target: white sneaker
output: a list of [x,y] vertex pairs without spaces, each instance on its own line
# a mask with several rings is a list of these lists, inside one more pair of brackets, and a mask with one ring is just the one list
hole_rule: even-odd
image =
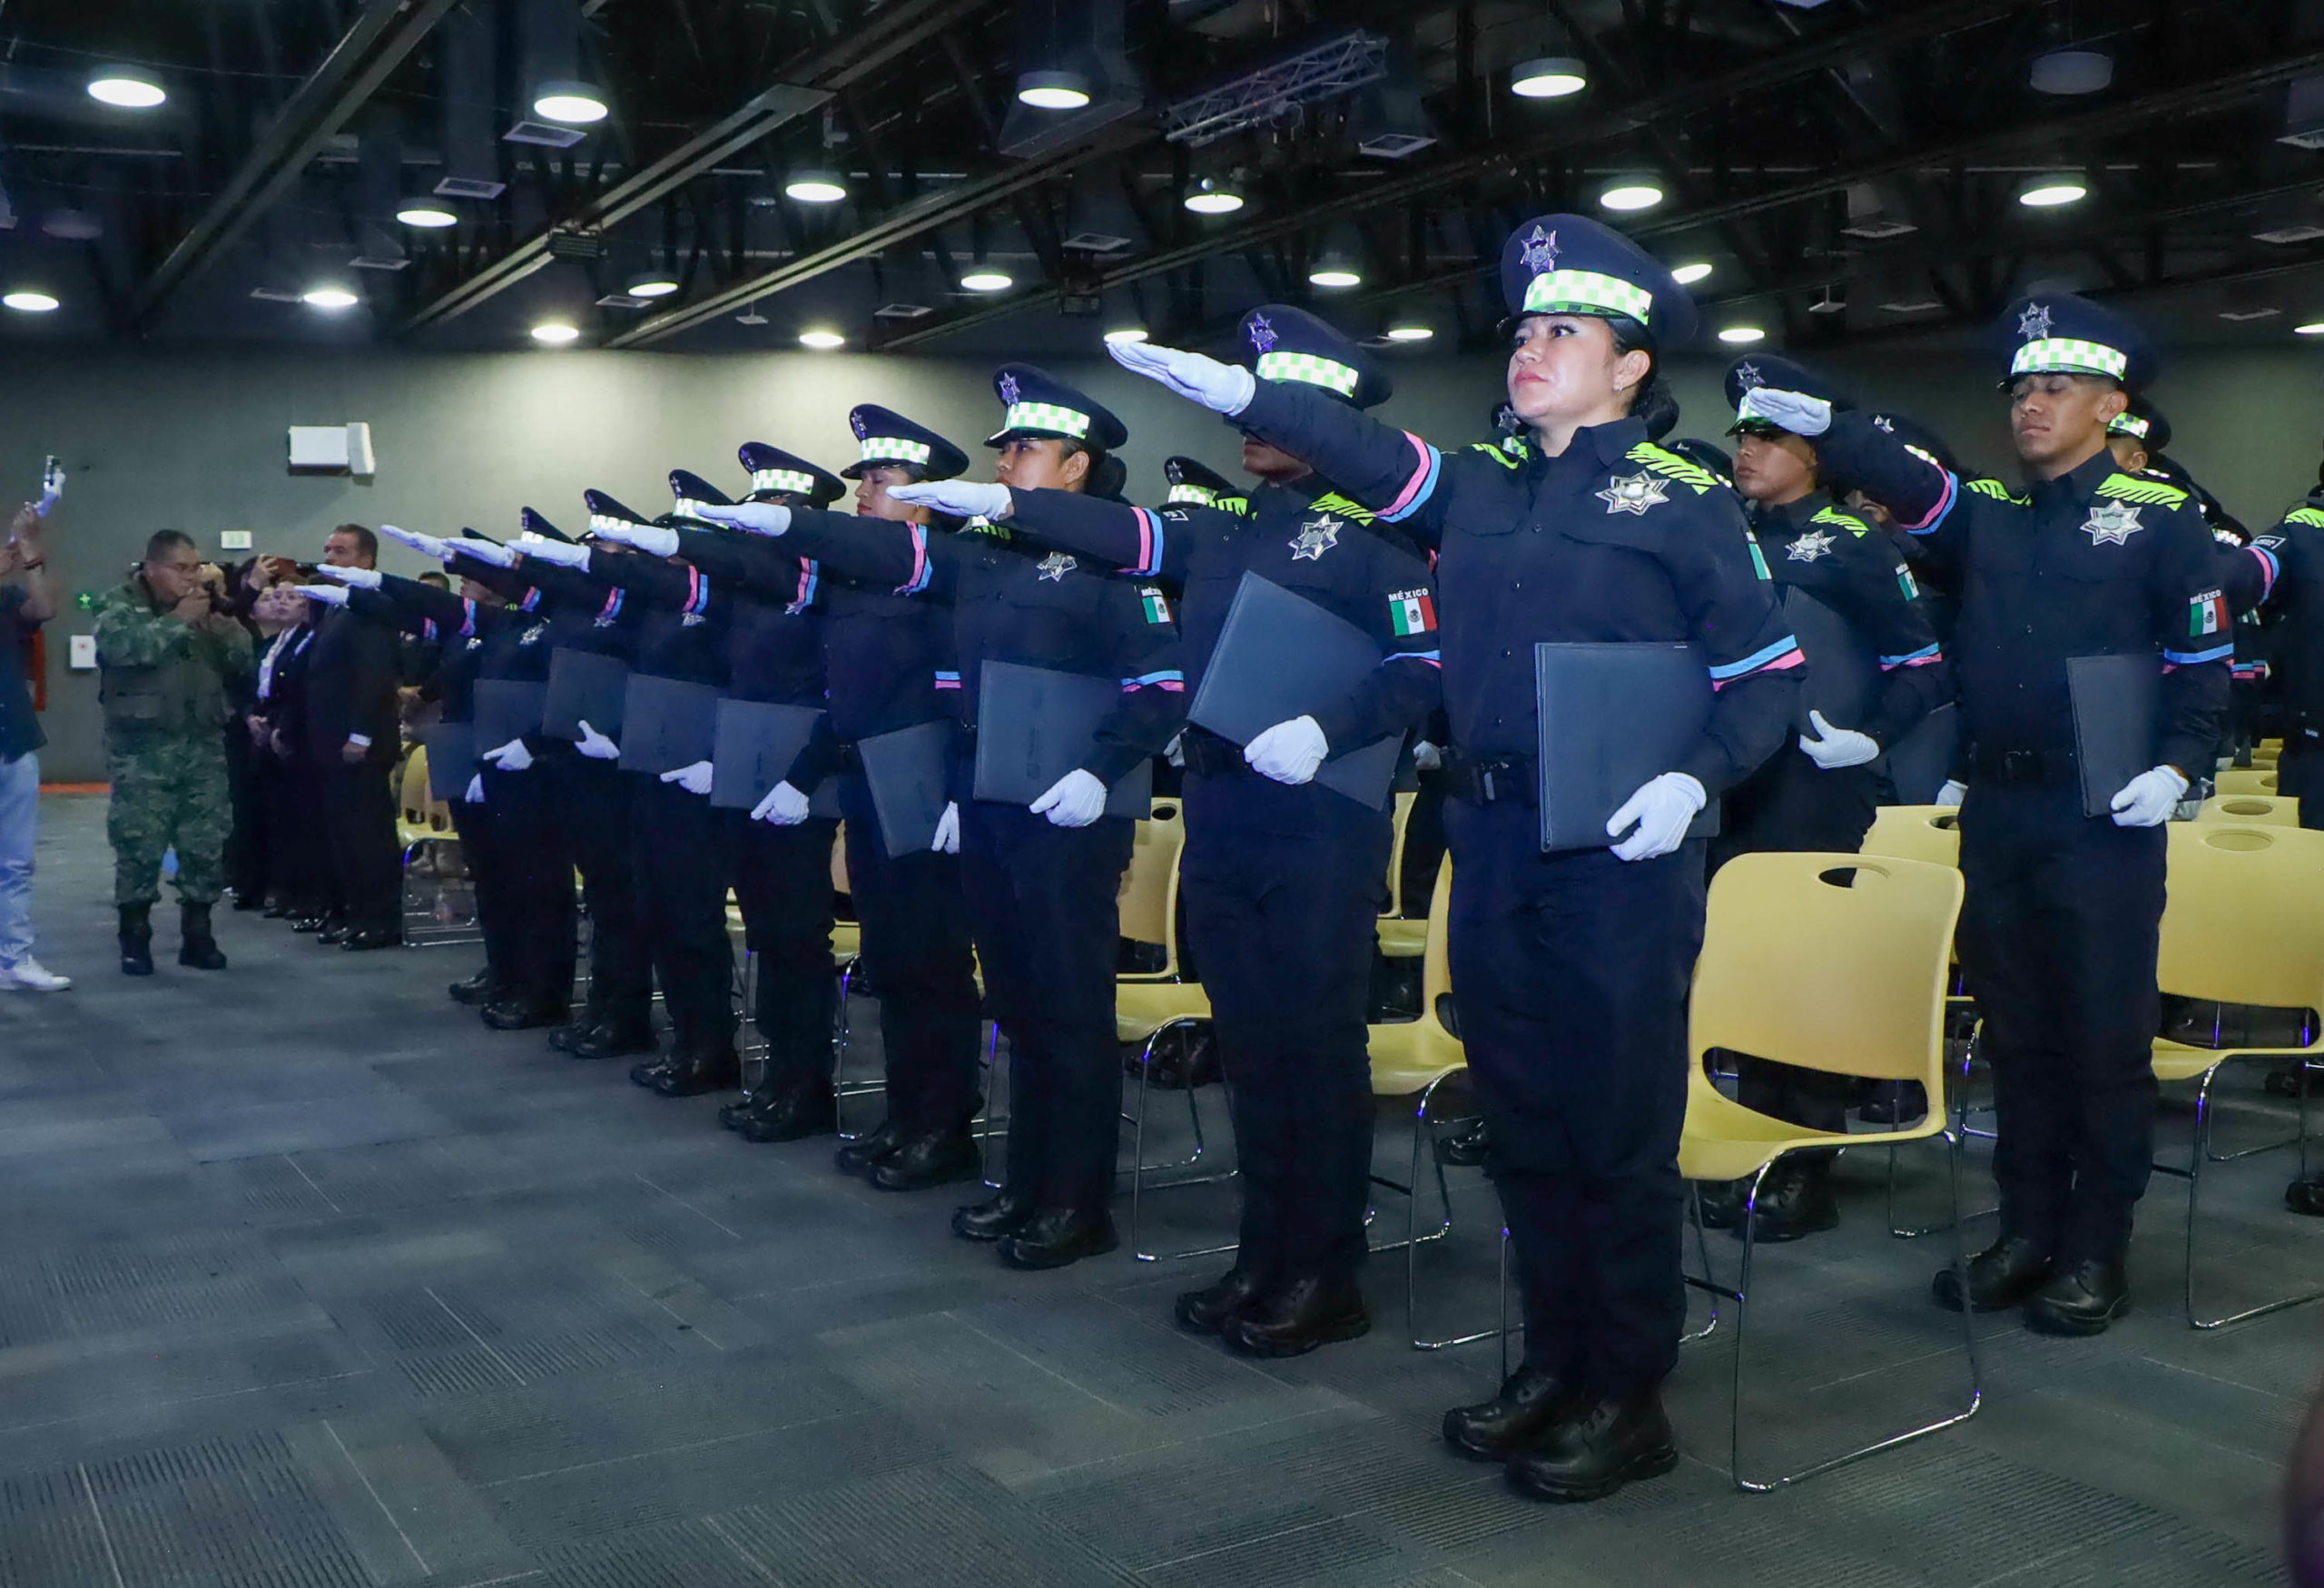
[[28,957],[14,966],[0,966],[0,990],[41,992],[53,992],[69,989],[73,983],[70,978],[49,972],[35,960]]

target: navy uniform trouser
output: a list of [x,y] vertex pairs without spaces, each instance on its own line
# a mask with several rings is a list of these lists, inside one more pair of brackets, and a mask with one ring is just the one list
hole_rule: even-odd
[[889,1119],[911,1133],[963,1129],[978,1110],[980,1021],[960,856],[922,851],[889,858],[869,791],[859,771],[844,774],[840,787],[851,894],[860,928],[862,951],[879,1002]]
[[590,920],[589,961],[591,980],[585,1018],[622,1027],[644,1029],[651,1019],[653,969],[638,915],[634,880],[630,806],[634,782],[611,764],[561,751],[538,761],[527,774],[547,771],[558,795],[575,863],[581,874]]
[[1011,1047],[1006,1189],[1042,1206],[1099,1211],[1109,1203],[1118,1149],[1122,1074],[1114,1017],[1114,986],[1118,948],[1118,892],[1133,847],[1133,824],[1126,818],[1102,817],[1086,828],[1063,828],[1016,804],[968,802],[960,808],[961,875],[990,1005]]
[[449,808],[463,862],[470,883],[478,932],[482,939],[487,968],[498,991],[511,991],[513,952],[505,846],[499,842],[503,824],[488,804],[454,800]]
[[1446,833],[1453,867],[1449,961],[1461,1033],[1489,1129],[1489,1170],[1502,1199],[1525,1301],[1526,1361],[1600,1396],[1618,1396],[1657,1385],[1674,1366],[1687,1308],[1680,1264],[1683,1195],[1677,1158],[1687,1096],[1686,1002],[1704,925],[1704,857],[1699,841],[1659,859],[1626,863],[1603,848],[1542,855],[1537,811],[1515,801],[1481,806],[1449,801]]
[[2297,797],[2299,824],[2303,829],[2324,830],[2324,745],[2306,737],[2297,726],[2288,729],[2279,762],[2279,791]]
[[831,942],[833,922],[832,861],[837,820],[815,817],[790,827],[753,820],[748,810],[718,811],[736,902],[743,918],[746,947],[755,958],[755,1023],[765,1044],[768,1078],[831,1074],[837,982]]
[[733,997],[733,962],[725,911],[729,883],[722,822],[707,798],[645,773],[634,773],[631,798],[633,855],[637,914],[680,1054],[717,1054],[732,1049],[735,1028]]
[[[535,1009],[561,1009],[570,1001],[576,959],[575,854],[556,774],[547,765],[537,764],[522,772],[505,772],[487,765],[480,772],[486,798],[483,806],[455,804],[455,814],[463,824],[463,837],[479,812],[488,830],[491,855],[487,868],[496,880],[487,892],[485,872],[478,872],[479,915],[486,929],[487,959],[507,996]],[[488,893],[497,897],[497,910],[487,910]]]
[[[1768,760],[1754,775],[1728,792],[1722,804],[1720,833],[1708,842],[1711,874],[1736,854],[1766,852],[1856,853],[1875,819],[1882,782],[1871,764],[1829,770],[1822,769],[1793,742]],[[1814,1130],[1845,1130],[1854,1080],[1748,1055],[1737,1055],[1739,1102],[1748,1108]]]
[[1319,786],[1292,788],[1248,776],[1190,775],[1185,781],[1187,842],[1181,873],[1188,935],[1211,1006],[1215,1038],[1231,1092],[1243,1202],[1237,1267],[1265,1278],[1352,1276],[1363,1262],[1374,1128],[1366,1018],[1377,917],[1384,902],[1386,862],[1393,839],[1388,817]]
[[1965,980],[1984,1020],[1980,1046],[1994,1072],[1997,1119],[1994,1162],[2004,1233],[2024,1236],[2067,1258],[2119,1259],[2129,1243],[2133,1208],[2151,1175],[2156,1086],[2150,1052],[2161,1021],[2156,965],[2165,890],[2166,833],[2161,828],[2127,828],[2083,815],[2078,785],[1974,783],[1970,785],[1958,819],[1965,895],[1956,942]]

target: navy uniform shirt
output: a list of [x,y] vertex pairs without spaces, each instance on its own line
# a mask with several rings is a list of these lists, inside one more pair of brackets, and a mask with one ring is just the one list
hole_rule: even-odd
[[1790,503],[1772,507],[1747,504],[1748,521],[1777,585],[1800,588],[1837,613],[1875,656],[1886,681],[1866,721],[1835,725],[1867,734],[1885,748],[1897,743],[1932,710],[1952,698],[1953,679],[1911,574],[1888,537],[1839,506],[1827,493],[1817,491]]
[[2246,577],[2242,590],[2250,606],[2265,607],[2270,669],[2280,681],[2290,732],[2311,741],[2324,739],[2324,488],[2319,488],[2268,531],[2234,555],[2259,565],[2260,572]]
[[921,526],[794,508],[787,540],[830,568],[863,581],[891,581],[898,589],[952,606],[957,663],[935,677],[964,730],[972,730],[977,721],[979,676],[984,661],[1000,661],[1119,680],[1122,703],[1102,725],[1083,768],[1108,784],[1163,749],[1183,724],[1185,700],[1177,633],[1159,588],[1113,577],[1102,567],[1068,553],[1024,546],[999,532],[931,533]]
[[737,698],[822,708],[824,690],[821,638],[813,610],[819,575],[813,565],[791,557],[789,569],[763,568],[759,577],[716,578],[691,561],[684,566],[645,554],[610,555],[600,551],[592,555],[591,572],[617,584],[655,615],[652,627],[667,630],[671,615],[676,615],[678,636],[685,636],[684,616],[698,616],[704,637],[717,636],[724,646],[723,692]]
[[602,544],[592,547],[587,575],[611,588],[626,611],[634,610],[637,634],[634,670],[653,676],[724,686],[728,677],[727,631],[733,610],[702,569],[663,562],[642,552],[609,550]]
[[1704,738],[1671,769],[1693,775],[1713,798],[1740,781],[1784,743],[1790,727],[1802,658],[1732,493],[1715,477],[1648,440],[1641,422],[1630,418],[1578,431],[1563,455],[1548,458],[1527,437],[1445,452],[1320,394],[1287,382],[1263,381],[1236,424],[1302,459],[1436,555],[1444,697],[1455,750],[1471,760],[1531,759],[1538,751],[1533,646],[1541,642],[1694,642],[1703,645],[1717,700]]
[[2192,781],[2211,770],[2227,694],[2232,621],[2211,535],[2187,493],[2162,482],[2122,474],[2106,448],[2066,474],[2018,493],[1990,478],[1961,479],[1856,414],[1843,413],[1815,444],[1827,464],[1885,506],[1930,549],[1933,574],[1960,594],[1961,611],[1951,651],[1958,677],[1965,741],[1981,751],[2072,754],[2075,740],[2064,663],[2070,657],[2138,653],[2156,655],[2163,676],[2158,758]]

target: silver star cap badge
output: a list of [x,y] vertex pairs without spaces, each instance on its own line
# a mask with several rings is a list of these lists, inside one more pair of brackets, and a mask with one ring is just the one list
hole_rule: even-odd
[[1626,513],[1641,516],[1653,507],[1663,503],[1667,500],[1668,481],[1642,470],[1636,475],[1613,477],[1607,488],[1593,494],[1608,504],[1608,515]]
[[1526,240],[1521,252],[1522,262],[1531,272],[1538,275],[1555,268],[1558,252],[1557,236],[1554,232],[1545,232],[1537,225]]
[[1327,513],[1304,522],[1296,538],[1288,543],[1293,552],[1293,560],[1319,560],[1324,552],[1335,547],[1339,531],[1344,522]]
[[2022,340],[2030,341],[2048,337],[2052,328],[2052,317],[2046,305],[2034,302],[2022,311],[2017,331]]
[[1797,537],[1787,549],[1787,558],[1810,563],[1829,553],[1835,542],[1835,536],[1828,531],[1810,530]]
[[1748,391],[1766,385],[1765,379],[1755,364],[1747,361],[1738,366],[1735,373],[1738,388]]
[[2093,545],[2125,545],[2130,537],[2144,527],[2139,522],[2141,508],[2126,502],[2108,501],[2093,505],[2082,529],[2092,536]]
[[1248,329],[1249,340],[1256,352],[1264,354],[1273,350],[1276,340],[1276,335],[1269,321],[1262,315],[1254,315]]
[[998,385],[999,396],[1005,405],[1013,406],[1019,401],[1020,389],[1014,375],[1003,375]]

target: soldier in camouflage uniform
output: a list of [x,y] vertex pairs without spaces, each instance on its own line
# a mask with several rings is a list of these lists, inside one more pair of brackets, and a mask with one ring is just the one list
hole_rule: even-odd
[[216,589],[190,537],[165,529],[151,537],[142,568],[99,603],[95,625],[112,790],[107,834],[114,850],[123,971],[131,976],[152,974],[150,907],[160,898],[160,868],[165,852],[174,847],[182,915],[181,964],[212,971],[227,964],[212,935],[211,908],[222,891],[222,856],[231,818],[223,731],[232,714],[229,683],[252,666],[252,642],[237,620],[212,610]]

